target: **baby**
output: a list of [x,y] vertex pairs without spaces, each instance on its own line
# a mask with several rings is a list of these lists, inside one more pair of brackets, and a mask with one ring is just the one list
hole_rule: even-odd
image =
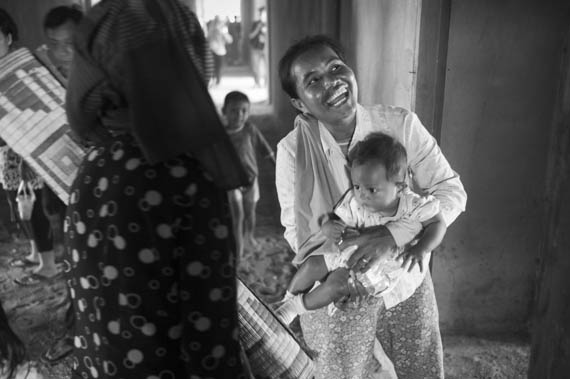
[[244,93],[237,91],[232,91],[225,96],[222,112],[226,120],[225,128],[238,154],[251,182],[249,186],[243,187],[229,192],[229,197],[238,256],[243,257],[245,245],[254,250],[258,248],[258,244],[254,237],[256,221],[256,206],[260,196],[258,177],[259,172],[256,151],[262,149],[266,152],[266,156],[275,164],[275,155],[271,147],[258,128],[249,120],[250,106],[249,98]]
[[[411,191],[406,184],[407,156],[404,146],[391,137],[382,133],[372,133],[354,147],[349,153],[350,171],[352,187],[340,200],[334,208],[334,213],[326,216],[320,230],[327,238],[327,242],[308,257],[302,264],[290,282],[284,301],[276,311],[284,323],[290,324],[298,315],[327,306],[331,306],[335,302],[349,295],[347,280],[324,281],[330,272],[337,270],[346,270],[352,279],[360,282],[370,296],[380,296],[395,288],[396,284],[411,286],[411,294],[421,283],[422,276],[418,281],[418,275],[422,275],[428,254],[440,244],[446,232],[446,225],[439,211],[439,202],[432,196],[421,196]],[[383,224],[390,232],[398,247],[387,256],[369,262],[364,259],[359,259],[368,269],[363,272],[354,273],[347,265],[348,260],[357,247],[348,248],[341,252],[338,247],[345,232]],[[419,270],[413,270],[417,263]]]

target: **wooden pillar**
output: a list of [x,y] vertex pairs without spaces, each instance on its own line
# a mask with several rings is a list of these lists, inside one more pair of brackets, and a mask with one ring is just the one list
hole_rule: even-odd
[[539,253],[539,264],[535,303],[533,312],[531,357],[528,374],[528,379],[565,379],[569,377],[570,369],[570,198],[570,56],[570,29],[566,38],[561,66],[560,86],[553,121],[553,126],[550,141],[550,154],[546,192],[546,206],[543,239]]
[[422,1],[418,59],[418,67],[416,89],[415,111],[424,125],[439,142],[441,131],[446,68],[451,6],[451,0],[429,0]]
[[376,104],[380,103],[399,106],[414,110],[419,32],[420,27],[421,1],[415,0],[354,0],[348,16],[352,20],[345,25],[344,19],[342,25],[350,30],[349,42],[343,32],[342,41],[348,50],[350,63],[355,71],[359,84],[359,101],[363,104]]

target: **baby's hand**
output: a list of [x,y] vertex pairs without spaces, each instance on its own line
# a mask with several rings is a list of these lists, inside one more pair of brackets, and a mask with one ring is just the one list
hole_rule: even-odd
[[328,238],[336,243],[337,243],[341,240],[342,234],[347,224],[339,220],[329,220],[322,224],[321,229],[322,233]]
[[410,273],[417,264],[419,266],[420,272],[424,272],[424,270],[428,268],[423,266],[427,264],[426,257],[429,252],[418,249],[415,244],[405,249],[397,258],[402,262],[402,268]]

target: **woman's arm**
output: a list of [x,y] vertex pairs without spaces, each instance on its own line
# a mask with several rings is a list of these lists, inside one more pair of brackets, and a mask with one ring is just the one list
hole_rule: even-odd
[[413,174],[413,180],[415,184],[415,190],[421,191],[421,194],[430,194],[439,200],[443,219],[448,227],[465,209],[467,196],[459,176],[452,168],[442,152],[435,139],[423,125],[416,114],[410,112],[405,118],[405,147],[407,151],[409,166]]
[[288,242],[294,252],[297,253],[297,233],[295,219],[294,205],[295,183],[295,159],[292,146],[296,146],[296,141],[290,139],[295,136],[289,135],[279,143],[277,147],[275,181],[276,189],[281,210],[281,223],[285,228],[284,237]]

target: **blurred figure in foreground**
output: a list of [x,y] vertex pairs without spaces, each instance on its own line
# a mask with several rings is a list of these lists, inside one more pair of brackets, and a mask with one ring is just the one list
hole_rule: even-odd
[[71,263],[68,281],[76,311],[76,327],[73,378],[123,377],[128,378],[242,378],[243,374],[239,353],[236,298],[235,249],[226,191],[246,185],[247,179],[207,92],[206,84],[211,67],[209,48],[196,16],[177,0],[106,0],[93,7],[78,30],[67,96],[67,112],[72,129],[94,144],[80,168],[72,190],[65,223],[67,256]]

